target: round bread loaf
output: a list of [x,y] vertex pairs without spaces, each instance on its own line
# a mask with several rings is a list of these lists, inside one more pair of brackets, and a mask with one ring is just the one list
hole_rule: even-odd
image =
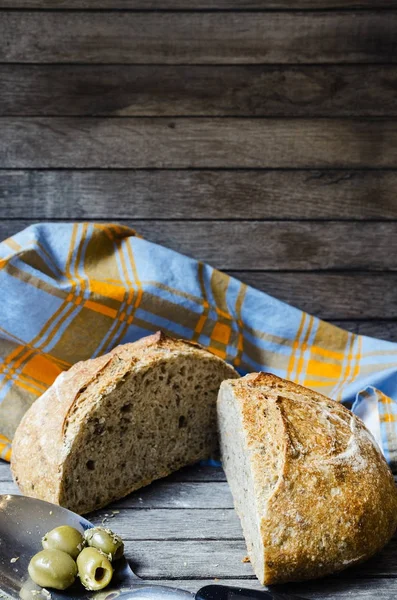
[[218,415],[222,460],[233,495],[236,509],[241,519],[250,559],[258,579],[265,585],[319,577],[363,561],[383,547],[394,533],[397,523],[397,494],[392,474],[376,442],[361,420],[340,404],[310,390],[270,374],[249,374],[239,380],[222,382],[218,398]]
[[59,504],[81,514],[94,510],[186,465],[210,457],[217,448],[216,421],[216,399],[220,384],[225,378],[238,377],[238,373],[221,359],[195,344],[169,338],[159,333],[133,343],[116,347],[112,352],[98,358],[78,363],[67,372],[60,375],[48,391],[36,401],[24,416],[15,434],[12,451],[12,469],[15,480],[24,494]]

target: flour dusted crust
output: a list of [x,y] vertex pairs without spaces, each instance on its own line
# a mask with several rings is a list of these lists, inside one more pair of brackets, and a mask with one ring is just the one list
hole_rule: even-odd
[[[223,379],[238,376],[233,368],[195,343],[170,338],[159,332],[133,343],[118,346],[107,355],[75,364],[69,371],[61,374],[50,388],[32,406],[24,416],[13,439],[12,470],[16,482],[24,494],[67,506],[77,512],[86,512],[107,503],[103,501],[74,504],[67,500],[67,486],[73,485],[67,475],[67,466],[72,450],[76,454],[76,441],[81,438],[94,411],[100,410],[102,399],[112,393],[118,393],[125,381],[143,373],[148,373],[161,363],[166,374],[167,366],[180,357],[191,361],[197,358],[197,364],[210,365],[219,379],[218,386]],[[164,468],[154,476],[143,477],[131,487],[126,487],[118,496],[122,496],[156,478],[167,475],[172,469]],[[203,456],[210,451],[204,447]],[[216,391],[213,396],[215,406]]]
[[[397,523],[397,494],[392,474],[377,444],[360,419],[341,405],[320,394],[270,374],[261,373],[222,383],[218,399],[218,414],[224,467],[243,526],[250,558],[258,577],[264,585],[320,577],[363,561],[383,547],[394,533]],[[237,473],[244,473],[244,479],[237,480]],[[249,491],[244,496],[243,488]]]

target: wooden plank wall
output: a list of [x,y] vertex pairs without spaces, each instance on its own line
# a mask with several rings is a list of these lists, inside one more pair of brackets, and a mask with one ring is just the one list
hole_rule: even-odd
[[206,261],[267,292],[357,332],[397,340],[397,127],[397,0],[121,0],[0,0],[0,239],[38,220],[76,219],[115,220],[130,224],[145,237]]

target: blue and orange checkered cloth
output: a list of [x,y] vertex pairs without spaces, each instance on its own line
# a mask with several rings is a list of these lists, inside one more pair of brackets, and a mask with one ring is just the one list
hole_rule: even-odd
[[368,424],[392,467],[397,464],[397,344],[351,333],[324,322],[197,261],[140,238],[129,228],[114,224],[81,223],[55,224],[46,223],[32,226],[0,244],[0,455],[7,461],[10,457],[12,436],[24,412],[52,383],[59,373],[78,361],[106,353],[116,345],[132,341],[160,329],[169,334],[196,341],[231,363],[241,372],[265,370],[319,391],[337,400],[348,403]]

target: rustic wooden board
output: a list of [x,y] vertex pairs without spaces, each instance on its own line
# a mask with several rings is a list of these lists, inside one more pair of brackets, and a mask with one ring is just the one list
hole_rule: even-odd
[[0,167],[7,168],[82,168],[192,168],[232,167],[236,168],[285,167],[392,167],[397,167],[397,120],[299,119],[167,118],[44,118],[0,118],[1,137],[0,144]]
[[397,219],[397,171],[321,170],[237,170],[198,170],[153,170],[80,170],[24,170],[0,170],[0,194],[3,217],[23,219],[28,213],[31,219],[128,219],[269,219],[331,219],[370,220]]
[[365,273],[351,272],[334,273],[327,271],[317,273],[297,272],[273,272],[229,271],[230,274],[252,286],[306,311],[314,314],[326,320],[349,319],[397,319],[397,273],[391,272],[369,272]]
[[[130,556],[136,556],[137,560],[132,559],[132,566],[139,576],[146,578],[157,577],[160,564],[161,576],[168,579],[199,577],[225,577],[230,576],[243,578],[252,575],[252,566],[248,563],[243,563],[242,560],[246,554],[246,548],[243,540],[236,541],[222,540],[207,541],[183,540],[174,542],[168,541],[136,541],[126,542],[126,550]],[[365,568],[356,568],[344,573],[345,580],[358,574],[364,578],[378,576],[391,576],[395,571],[395,562],[397,555],[397,544],[392,543],[376,557],[367,561]]]
[[102,9],[149,10],[147,9],[165,10],[181,9],[185,11],[194,10],[226,10],[257,9],[261,10],[274,9],[324,9],[341,8],[345,9],[358,8],[397,8],[397,0],[377,0],[376,4],[373,0],[190,0],[188,4],[183,0],[58,0],[0,0],[0,8],[23,9],[27,8],[42,9],[83,9],[87,10]]
[[132,508],[137,508],[141,509],[152,508],[181,509],[186,509],[206,507],[212,510],[221,510],[233,508],[233,503],[231,494],[228,485],[225,481],[211,482],[179,482],[177,486],[174,481],[170,483],[165,479],[158,482],[155,486],[151,486],[145,489],[145,494],[133,494],[113,504],[117,509]]
[[[117,523],[118,533],[126,540],[132,541],[137,540],[143,541],[148,540],[156,541],[163,540],[175,541],[180,540],[229,540],[239,541],[244,540],[239,519],[235,511],[231,508],[223,510],[216,510],[204,508],[198,509],[185,509],[183,513],[184,518],[182,523],[180,510],[159,509],[135,510],[133,514],[133,527],[131,521],[131,512],[126,510],[121,511],[117,517]],[[112,527],[112,512],[105,511],[89,518],[94,524],[101,525],[104,513],[111,515],[106,524]]]
[[355,320],[357,321],[349,320],[331,320],[332,323],[340,327],[358,334],[379,338],[394,342],[397,342],[397,321],[393,320],[388,320],[387,317],[381,320]]
[[[302,598],[307,598],[315,600],[346,600],[346,598],[354,598],[354,600],[373,600],[375,596],[378,600],[395,600],[397,589],[397,579],[378,579],[369,578],[364,580],[359,578],[356,580],[347,580],[335,577],[299,584],[291,584],[278,589],[295,594],[300,594]],[[228,578],[218,578],[197,580],[191,579],[181,579],[172,581],[172,585],[194,592],[205,585],[216,584],[221,584],[230,586],[245,587],[252,589],[263,590],[263,588],[256,579],[251,577],[242,579]],[[159,580],[153,580],[153,583],[159,583]]]
[[381,63],[397,61],[397,11],[389,11],[386,19],[382,12],[339,11],[323,12],[216,12],[88,12],[25,12],[3,11],[0,20],[0,62],[45,63],[86,62],[91,63],[190,63],[195,64],[246,63]]
[[[0,240],[36,220],[74,219],[119,221],[132,225],[147,238],[209,262],[256,287],[355,332],[397,341],[396,259],[397,197],[397,10],[396,0],[171,0],[0,0],[0,21]],[[109,513],[108,524],[126,538],[128,553],[140,576],[193,591],[215,582],[260,589],[249,564],[241,562],[246,550],[223,471],[215,468],[189,467],[93,516],[98,523]],[[287,586],[288,590],[313,599],[393,600],[397,597],[396,537],[381,555],[361,567],[324,580]],[[15,493],[8,466],[0,461],[0,493]]]
[[[123,501],[108,507],[89,516],[94,523],[101,523],[105,517],[105,523],[123,536],[126,542],[126,553],[134,569],[141,577],[154,583],[164,583],[194,591],[205,585],[216,583],[248,587],[252,589],[263,589],[255,578],[250,564],[241,562],[247,552],[238,518],[232,507],[217,510],[211,507],[211,490],[218,496],[220,487],[218,482],[197,484],[207,490],[206,494],[197,495],[197,487],[187,486],[177,478],[191,477],[213,479],[215,471],[224,478],[223,470],[211,468],[201,467],[191,467],[173,476],[136,492]],[[397,545],[395,538],[379,555],[362,566],[346,571],[342,574],[326,579],[279,587],[280,591],[289,591],[310,598],[333,600],[352,595],[359,600],[369,600],[375,594],[382,600],[390,600],[396,596],[397,581],[392,577]],[[0,493],[16,492],[16,488],[11,482],[9,466],[0,461]],[[169,506],[169,493],[162,499],[164,491],[173,488],[175,497],[186,496],[183,506]],[[222,486],[227,498],[224,504],[229,504],[230,493],[225,482]],[[145,507],[153,505],[166,505],[163,509]],[[144,506],[136,505],[140,497]]]
[[1,94],[0,99],[0,116],[76,115],[131,116],[308,116],[338,117],[343,116],[397,116],[397,65],[305,65],[301,66],[229,65],[59,65],[0,65]]
[[[223,470],[217,466],[201,465],[202,464],[196,465],[183,468],[170,475],[167,479],[168,482],[176,482],[180,483],[189,482],[225,482],[226,478]],[[10,464],[0,459],[0,482],[11,482]]]
[[[207,221],[168,221],[166,228],[163,221],[128,221],[124,224],[129,225],[145,238],[207,262],[221,269],[260,270],[365,269],[396,271],[397,267],[397,222],[315,222]],[[31,223],[27,220],[1,220],[0,225],[0,238],[5,239]]]

